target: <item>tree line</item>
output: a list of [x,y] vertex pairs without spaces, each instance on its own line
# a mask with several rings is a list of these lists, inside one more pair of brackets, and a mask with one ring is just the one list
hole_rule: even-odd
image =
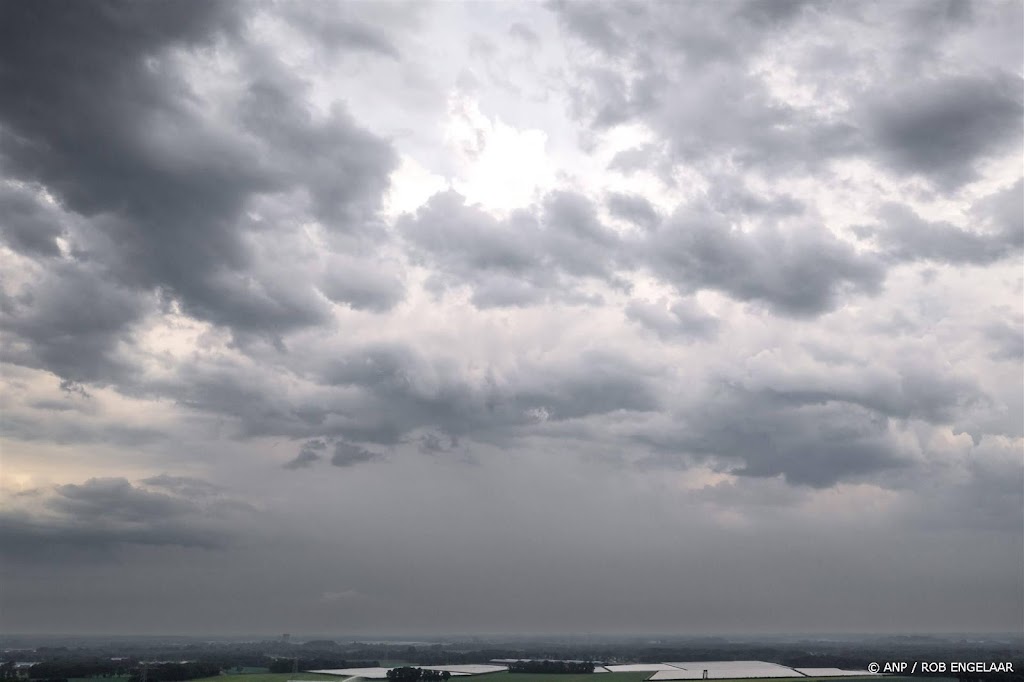
[[561,674],[590,674],[594,672],[594,663],[585,661],[541,660],[529,660],[512,662],[507,665],[509,673]]
[[[145,676],[146,682],[177,682],[208,677],[218,676],[221,672],[220,665],[206,662],[185,662],[183,663],[158,663],[145,666]],[[129,682],[143,682],[143,671],[141,667],[132,671]]]
[[296,669],[300,671],[305,670],[350,668],[379,667],[379,662],[375,660],[348,660],[336,657],[294,658],[273,658],[268,665],[269,673],[289,673]]

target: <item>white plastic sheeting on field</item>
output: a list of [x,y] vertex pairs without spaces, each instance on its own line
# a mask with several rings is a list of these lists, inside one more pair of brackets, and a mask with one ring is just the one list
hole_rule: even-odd
[[507,670],[507,666],[497,665],[475,664],[467,664],[463,665],[424,666],[413,666],[436,671],[447,671],[453,674],[476,675],[500,672]]
[[702,679],[706,670],[708,679],[761,678],[784,678],[802,677],[803,675],[792,668],[772,663],[760,661],[708,661],[678,662],[672,661],[667,663],[679,670],[665,670],[657,672],[648,679],[656,681],[665,680],[679,680]]
[[348,677],[359,677],[367,679],[386,679],[387,673],[391,668],[381,667],[373,667],[369,668],[355,668],[335,669],[311,670],[306,672]]

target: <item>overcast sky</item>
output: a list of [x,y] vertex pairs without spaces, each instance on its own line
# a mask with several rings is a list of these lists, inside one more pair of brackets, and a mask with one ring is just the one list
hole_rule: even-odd
[[1024,4],[1013,2],[367,2],[4,2],[0,3],[0,170],[2,421],[2,629],[17,632],[137,633],[764,632],[1019,631],[1024,611],[1024,219],[1022,175]]

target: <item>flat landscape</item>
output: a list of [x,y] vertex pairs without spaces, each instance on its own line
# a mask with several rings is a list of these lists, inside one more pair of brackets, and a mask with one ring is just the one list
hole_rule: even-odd
[[[652,672],[613,672],[590,675],[584,674],[538,674],[497,672],[481,675],[476,675],[471,678],[474,682],[643,682],[651,676]],[[339,682],[347,678],[330,675],[298,672],[300,673],[289,673],[233,674],[230,682],[257,682],[328,681]],[[801,682],[835,682],[835,677],[800,677]],[[191,682],[224,682],[224,676],[199,679]],[[905,682],[911,678],[886,676],[886,682]],[[844,680],[878,679],[878,676],[865,675],[864,677],[845,677]],[[929,682],[953,682],[955,678],[929,678]],[[750,682],[748,678],[744,680],[719,679],[713,682]]]

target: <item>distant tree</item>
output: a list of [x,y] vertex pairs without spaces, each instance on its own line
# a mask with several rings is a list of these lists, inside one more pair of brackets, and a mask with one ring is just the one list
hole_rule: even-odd
[[594,670],[593,662],[553,660],[530,660],[528,661],[516,661],[509,664],[508,669],[509,673],[554,674],[591,674]]

